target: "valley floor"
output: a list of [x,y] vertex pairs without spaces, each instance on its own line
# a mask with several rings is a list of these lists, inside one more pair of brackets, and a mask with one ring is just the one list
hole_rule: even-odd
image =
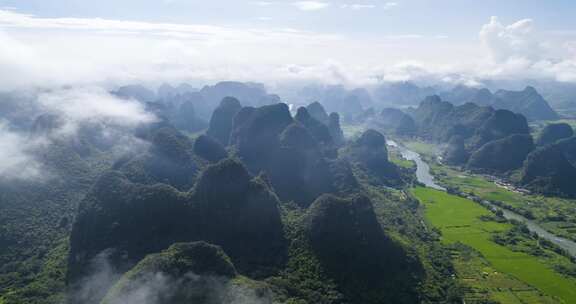
[[520,214],[529,219],[533,220],[550,232],[558,236],[576,241],[576,200],[520,192],[499,183],[497,178],[469,173],[458,169],[440,164],[435,159],[438,149],[435,145],[417,141],[404,142],[408,148],[421,154],[428,160],[432,173],[440,184],[448,188],[452,188],[464,193],[471,194],[481,199],[491,201],[504,208]]
[[[522,232],[522,225],[514,225],[503,221],[483,206],[471,200],[432,189],[419,187],[412,190],[413,195],[424,205],[425,217],[429,225],[440,231],[442,242],[450,248],[457,275],[466,288],[465,295],[466,303],[483,303],[490,300],[500,303],[576,303],[576,278],[572,272],[566,269],[576,269],[573,260],[564,252],[531,234],[527,231]],[[405,146],[421,155],[427,160],[438,183],[445,187],[455,189],[460,193],[496,203],[503,208],[511,210],[533,220],[552,233],[574,240],[576,236],[576,221],[573,217],[576,213],[576,202],[572,200],[521,193],[497,183],[491,177],[472,174],[440,164],[436,159],[438,148],[434,145],[419,141],[403,141]]]
[[[576,279],[568,278],[554,271],[547,262],[526,253],[513,250],[507,246],[500,245],[493,241],[493,235],[507,231],[513,228],[511,224],[482,219],[493,215],[488,210],[472,201],[440,191],[427,188],[417,187],[412,192],[425,207],[425,218],[431,225],[440,230],[442,243],[453,246],[452,254],[459,277],[467,288],[466,296],[469,302],[485,299],[497,300],[501,303],[553,303],[558,302],[548,295],[552,295],[563,303],[576,303]],[[470,252],[466,247],[475,250]],[[477,256],[473,251],[479,252]]]

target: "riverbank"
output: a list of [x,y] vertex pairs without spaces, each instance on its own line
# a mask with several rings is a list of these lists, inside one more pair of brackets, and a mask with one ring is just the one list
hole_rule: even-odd
[[[413,195],[425,206],[425,217],[429,224],[440,230],[441,234],[441,242],[447,245],[463,244],[480,253],[482,258],[489,262],[489,267],[493,267],[497,272],[485,272],[481,274],[486,280],[479,278],[467,281],[471,276],[464,276],[465,271],[461,275],[464,282],[471,287],[479,286],[492,293],[489,298],[505,303],[555,303],[548,297],[541,295],[539,291],[557,298],[564,303],[576,303],[576,280],[561,275],[537,258],[523,252],[514,251],[507,247],[493,242],[494,234],[505,233],[511,229],[512,225],[508,223],[501,223],[485,219],[494,216],[488,210],[470,200],[449,194],[445,192],[423,187],[417,187],[412,190]],[[527,286],[519,289],[519,282],[514,282],[513,277],[538,289],[536,290]],[[489,286],[500,279],[499,286]],[[513,278],[500,275],[500,273],[511,275]],[[522,301],[521,299],[533,299],[530,301]],[[460,266],[466,270],[465,264]],[[471,292],[477,297],[477,293]],[[515,302],[514,298],[520,300]]]
[[567,199],[556,197],[549,197],[530,193],[503,181],[499,178],[465,172],[457,168],[444,165],[437,162],[438,148],[435,144],[420,141],[408,140],[401,143],[406,147],[421,154],[422,159],[427,162],[430,167],[431,173],[436,179],[436,183],[445,188],[451,189],[456,192],[477,197],[501,208],[517,214],[534,222],[544,230],[560,238],[576,241],[576,200]]
[[[520,226],[507,223],[494,213],[499,208],[471,193],[459,193],[461,197],[444,192],[445,188],[437,184],[434,175],[429,172],[430,168],[424,159],[431,162],[433,167],[442,167],[435,160],[434,155],[427,154],[423,157],[391,139],[389,145],[392,150],[398,150],[402,156],[413,161],[417,167],[416,174],[418,181],[429,188],[418,187],[412,190],[413,195],[424,205],[425,216],[429,224],[440,230],[442,242],[453,247],[453,261],[462,282],[472,290],[466,293],[469,302],[479,300],[495,300],[501,303],[558,303],[540,292],[556,296],[564,303],[573,303],[576,299],[576,279],[572,276],[566,276],[563,270],[574,266],[569,257],[574,251],[566,254],[562,251],[558,252],[555,245],[559,239],[526,218],[506,210],[500,210],[500,216],[527,223],[527,228],[541,236],[542,241]],[[430,144],[419,144],[414,146],[424,153],[436,153]],[[492,288],[495,281],[506,281],[508,286],[515,286],[507,289],[500,287],[496,289]],[[477,272],[479,265],[485,265],[484,269],[496,269],[492,273],[483,271],[486,275],[480,276]],[[567,242],[568,249],[576,249],[576,245],[567,240],[562,240]],[[550,282],[556,283],[551,287]],[[548,239],[552,243],[545,243]]]

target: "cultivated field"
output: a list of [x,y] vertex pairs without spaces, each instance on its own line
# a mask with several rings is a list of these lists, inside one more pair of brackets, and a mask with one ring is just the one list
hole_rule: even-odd
[[[564,303],[576,303],[576,280],[565,277],[556,272],[537,258],[522,252],[516,252],[504,246],[495,243],[492,239],[493,234],[511,229],[511,224],[482,220],[480,216],[491,216],[490,212],[481,206],[469,200],[431,189],[418,187],[413,189],[413,193],[425,206],[425,216],[428,222],[441,231],[443,243],[448,244],[462,243],[477,251],[497,273],[504,273],[536,288],[547,295],[553,295]],[[492,298],[497,299],[504,303],[539,303],[546,302],[537,290],[518,288],[518,286],[508,286],[494,286]],[[483,271],[483,275],[491,276],[489,272]],[[480,280],[472,280],[476,283]]]

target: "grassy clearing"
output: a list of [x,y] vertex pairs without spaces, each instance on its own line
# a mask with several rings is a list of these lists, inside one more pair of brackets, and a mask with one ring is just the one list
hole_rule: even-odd
[[[483,215],[489,216],[490,212],[472,201],[431,189],[418,187],[414,189],[413,193],[426,207],[425,214],[426,220],[442,232],[442,242],[448,244],[461,243],[470,247],[479,252],[497,272],[505,273],[513,276],[519,280],[536,288],[546,294],[556,296],[562,303],[576,303],[576,281],[562,276],[534,257],[522,252],[515,252],[506,247],[494,243],[491,238],[492,234],[509,230],[512,225],[487,221],[482,221],[479,217]],[[501,298],[511,297],[505,293],[497,296]],[[535,295],[520,295],[529,298]],[[510,286],[509,290],[515,290]],[[521,296],[515,293],[516,297]]]
[[[508,274],[496,271],[485,258],[471,248],[459,243],[451,246],[451,253],[456,272],[466,291],[464,297],[465,303],[490,303],[490,300],[505,304],[542,303],[558,303],[553,298],[544,295],[538,290],[520,281],[514,277]],[[529,294],[533,299],[532,301],[520,302],[519,297],[525,294]]]

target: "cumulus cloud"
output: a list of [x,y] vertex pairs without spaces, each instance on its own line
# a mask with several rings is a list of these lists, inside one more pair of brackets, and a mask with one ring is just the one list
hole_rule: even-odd
[[535,23],[532,19],[523,19],[508,25],[502,24],[497,17],[492,17],[490,21],[482,27],[479,33],[480,40],[488,52],[492,61],[489,65],[479,69],[478,74],[484,77],[527,78],[537,79],[541,78],[572,82],[576,80],[576,57],[571,49],[572,42],[559,39],[554,35],[548,35],[537,30]]
[[535,36],[534,25],[534,21],[530,19],[524,19],[508,25],[504,25],[499,21],[497,17],[492,17],[488,24],[483,25],[479,35],[482,42],[489,51],[493,59],[498,62],[503,62],[512,58],[523,58],[531,60],[540,59],[543,53],[542,42]]
[[315,11],[324,9],[330,6],[330,3],[319,1],[296,1],[298,2],[293,2],[293,5],[299,9],[303,11]]

